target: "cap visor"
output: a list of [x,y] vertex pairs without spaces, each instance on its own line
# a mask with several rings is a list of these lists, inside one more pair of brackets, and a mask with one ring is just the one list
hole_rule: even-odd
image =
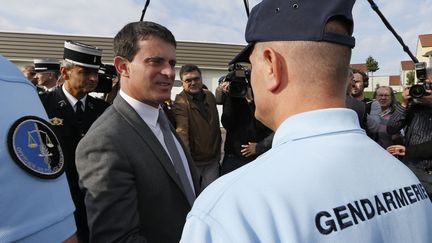
[[253,47],[254,45],[254,43],[250,43],[239,53],[230,61],[229,65],[236,63],[242,63],[240,62],[250,63],[249,58],[250,55]]

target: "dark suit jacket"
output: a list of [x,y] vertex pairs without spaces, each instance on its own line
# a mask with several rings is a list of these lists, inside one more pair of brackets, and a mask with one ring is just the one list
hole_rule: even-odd
[[[136,112],[121,96],[117,96],[113,104],[93,125],[87,134],[78,145],[76,156],[77,167],[80,179],[80,185],[85,192],[85,199],[90,230],[90,237],[92,242],[153,242],[157,243],[174,242],[179,242],[187,214],[191,208],[183,190],[180,180],[166,152],[152,131]],[[199,192],[198,177],[193,167],[190,155],[186,152],[195,187],[195,192]]]
[[65,157],[66,173],[72,197],[76,208],[75,215],[78,231],[78,236],[85,241],[88,237],[88,230],[85,207],[84,204],[84,195],[80,190],[78,184],[78,176],[75,164],[75,150],[80,140],[88,130],[93,122],[105,111],[109,104],[102,100],[87,96],[84,112],[84,117],[80,126],[78,124],[74,109],[68,101],[60,86],[52,92],[46,92],[40,95],[40,97],[52,125],[52,128],[59,140]]

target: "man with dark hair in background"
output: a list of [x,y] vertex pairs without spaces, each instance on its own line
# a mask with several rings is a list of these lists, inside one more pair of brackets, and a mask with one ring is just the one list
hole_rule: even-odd
[[174,111],[176,126],[176,131],[190,152],[197,168],[202,178],[201,185],[203,189],[219,177],[219,162],[221,158],[221,134],[218,111],[216,105],[215,96],[209,91],[203,88],[202,74],[200,69],[196,65],[190,64],[186,64],[181,67],[179,74],[183,87],[183,91],[176,96],[174,103]]
[[[370,116],[373,104],[372,100],[364,96],[364,89],[368,87],[369,83],[369,78],[366,73],[360,70],[356,69],[352,69],[353,73],[353,84],[351,90],[351,96],[357,100],[363,102],[365,105],[365,113],[360,123],[361,127],[366,131],[367,135],[373,139],[377,139],[374,135],[377,131],[379,123],[379,119],[374,119],[374,116]],[[378,108],[379,107],[373,107]]]
[[[369,81],[368,83],[369,78],[366,73],[358,69],[352,69],[353,73],[353,79],[354,83],[351,90],[351,96],[355,98],[360,101],[364,102],[365,104],[369,104],[372,100],[364,97],[364,89],[368,87]],[[370,109],[366,111],[370,113]]]
[[252,9],[246,28],[245,35],[248,45],[232,62],[251,62],[251,81],[256,107],[255,116],[275,132],[272,148],[254,161],[221,178],[208,187],[198,198],[188,216],[181,242],[306,242],[364,242],[379,243],[432,242],[432,205],[421,184],[412,172],[367,136],[360,127],[355,112],[345,107],[347,73],[351,55],[351,50],[354,46],[352,8],[355,0],[336,0],[330,1],[306,0],[295,2],[280,0],[264,0]]
[[367,126],[366,121],[366,115],[367,117],[366,111],[366,107],[365,103],[357,99],[352,96],[352,90],[356,83],[354,80],[353,71],[354,70],[350,67],[348,70],[347,86],[345,103],[347,108],[354,110],[357,114],[359,121],[360,125],[364,130]]

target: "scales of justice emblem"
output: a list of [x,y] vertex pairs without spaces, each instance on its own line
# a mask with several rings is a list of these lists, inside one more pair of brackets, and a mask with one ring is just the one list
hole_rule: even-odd
[[15,162],[23,169],[30,174],[43,178],[55,178],[61,175],[64,170],[64,156],[59,141],[50,127],[50,124],[41,118],[32,116],[27,116],[17,120],[10,129],[8,135],[8,143],[9,151]]
[[[48,148],[52,148],[55,146],[54,145],[49,137],[47,133],[41,130],[37,129],[32,131],[27,132],[28,134],[28,141],[27,146],[30,148],[34,149],[39,148],[39,152],[38,156],[43,157],[44,161],[47,165],[50,170],[51,168],[51,161],[50,157],[53,155],[49,150]],[[35,139],[34,136],[38,136],[38,139]],[[42,137],[46,137],[43,140]],[[39,143],[36,142],[39,141]]]

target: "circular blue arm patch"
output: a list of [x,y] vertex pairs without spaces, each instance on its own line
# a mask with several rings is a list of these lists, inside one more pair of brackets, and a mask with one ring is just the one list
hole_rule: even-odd
[[13,158],[17,165],[29,173],[40,178],[49,179],[56,178],[62,174],[64,170],[64,156],[59,141],[50,127],[50,124],[41,118],[34,116],[26,116],[15,121],[9,130],[7,141],[10,155]]

